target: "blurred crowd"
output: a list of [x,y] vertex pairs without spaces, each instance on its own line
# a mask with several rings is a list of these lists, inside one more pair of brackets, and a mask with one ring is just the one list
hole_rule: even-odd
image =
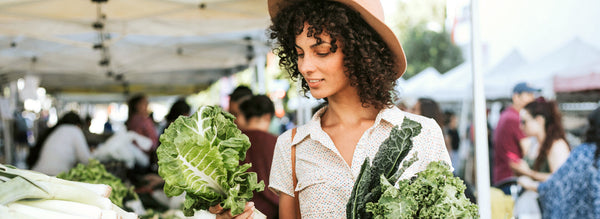
[[[492,191],[492,208],[493,218],[527,217],[538,218],[598,218],[600,211],[598,183],[600,183],[599,172],[597,168],[600,150],[596,150],[600,136],[600,107],[589,114],[586,134],[579,139],[568,133],[563,124],[564,119],[556,100],[547,100],[540,95],[541,90],[521,81],[513,87],[511,102],[502,108],[498,121],[493,128],[489,121],[487,125],[490,173],[490,179]],[[454,112],[447,110],[443,112],[440,106],[434,99],[420,97],[410,109],[404,101],[398,105],[406,111],[432,118],[439,124],[444,133],[448,150],[451,156],[456,175],[462,178],[467,186],[466,196],[475,202],[473,185],[477,184],[474,176],[476,168],[474,153],[474,133],[470,121],[463,139],[457,128],[457,117]],[[459,147],[467,146],[465,154],[458,153]],[[466,144],[461,144],[461,139],[466,140]]]
[[[512,214],[516,216],[533,215],[555,218],[592,215],[600,206],[596,206],[597,196],[584,191],[600,191],[596,188],[599,183],[597,167],[600,152],[596,149],[600,136],[600,108],[589,114],[589,128],[581,146],[569,144],[557,102],[539,96],[540,90],[524,82],[513,86],[511,104],[504,107],[494,128],[488,121],[488,139],[491,187],[503,192],[494,194],[493,207],[495,216]],[[155,209],[168,209],[171,205],[161,193],[164,182],[157,173],[158,165],[156,151],[160,144],[159,138],[166,128],[180,116],[190,116],[193,112],[185,98],[179,98],[172,105],[162,124],[154,122],[148,110],[148,97],[143,94],[133,95],[127,102],[128,115],[125,125],[127,129],[126,134],[114,132],[109,121],[104,126],[105,131],[102,135],[89,132],[90,120],[72,111],[63,115],[54,126],[41,130],[29,152],[26,162],[30,169],[52,175],[67,171],[79,163],[87,163],[90,158],[100,159],[109,171],[135,187],[145,207]],[[265,95],[256,95],[248,86],[238,86],[229,96],[229,103],[224,108],[235,117],[235,123],[249,139],[252,145],[242,163],[252,163],[251,171],[256,172],[259,180],[263,180],[268,185],[272,158],[278,135],[295,126],[293,116],[287,115],[282,118],[276,116],[272,99]],[[474,137],[470,122],[467,118],[467,129],[462,134],[459,125],[461,114],[440,104],[433,99],[422,97],[410,104],[406,101],[398,101],[397,105],[401,110],[433,119],[441,127],[456,176],[462,178],[467,186],[466,195],[472,202],[476,202],[474,189],[475,181]],[[278,197],[272,192],[267,190],[254,195],[253,201],[258,209],[270,218],[278,218]],[[510,210],[497,210],[501,200],[511,200]],[[578,213],[573,213],[563,206],[578,205]],[[498,199],[497,194],[502,194],[509,199]],[[110,147],[129,148],[111,151]],[[326,102],[314,108],[313,112],[323,106]]]

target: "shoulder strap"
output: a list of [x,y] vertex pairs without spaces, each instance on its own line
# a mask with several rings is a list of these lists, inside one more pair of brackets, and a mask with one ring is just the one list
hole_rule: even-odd
[[[293,184],[294,196],[294,200],[296,208],[296,218],[301,218],[299,202],[299,192],[296,191],[297,184],[296,171],[296,145],[292,145],[291,148],[291,155],[292,175]],[[296,133],[296,127],[292,129],[291,141],[290,144],[292,142]]]

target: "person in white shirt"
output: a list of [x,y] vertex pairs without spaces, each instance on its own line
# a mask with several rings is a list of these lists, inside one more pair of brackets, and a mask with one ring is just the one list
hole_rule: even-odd
[[28,157],[28,163],[33,170],[39,172],[49,175],[54,176],[69,170],[79,163],[86,164],[91,157],[89,148],[82,130],[82,121],[78,114],[71,111],[66,114],[59,120],[57,124],[41,136]]

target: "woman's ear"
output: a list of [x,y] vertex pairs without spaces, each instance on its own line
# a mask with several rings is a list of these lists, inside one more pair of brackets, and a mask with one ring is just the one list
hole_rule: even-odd
[[541,115],[536,115],[534,119],[535,121],[543,126],[545,126],[546,120],[545,122],[545,118]]

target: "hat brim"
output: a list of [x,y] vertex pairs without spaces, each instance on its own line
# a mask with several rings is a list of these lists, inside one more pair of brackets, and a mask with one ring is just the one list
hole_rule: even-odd
[[[395,70],[397,73],[397,78],[399,78],[403,75],[406,70],[407,64],[405,55],[402,47],[398,39],[391,29],[385,24],[383,20],[379,19],[361,5],[354,0],[330,0],[342,3],[348,6],[359,13],[364,20],[379,34],[382,39],[387,45],[397,60]],[[272,19],[276,17],[279,11],[295,2],[301,1],[303,0],[268,0],[269,13]],[[370,1],[376,1],[374,0],[367,0]]]

